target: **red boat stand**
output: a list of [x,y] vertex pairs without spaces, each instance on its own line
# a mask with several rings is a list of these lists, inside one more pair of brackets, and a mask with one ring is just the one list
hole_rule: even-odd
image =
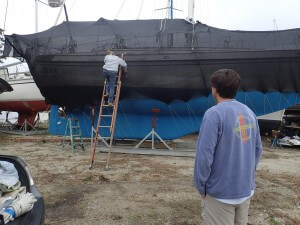
[[155,130],[156,128],[157,117],[157,113],[160,113],[160,109],[154,108],[152,108],[151,112],[155,113],[154,114],[152,121],[152,130],[148,133],[144,139],[135,146],[135,148],[139,148],[140,145],[151,135],[152,135],[152,149],[155,149],[154,145],[155,135],[169,150],[173,150],[172,148],[168,146],[164,140],[159,136]]

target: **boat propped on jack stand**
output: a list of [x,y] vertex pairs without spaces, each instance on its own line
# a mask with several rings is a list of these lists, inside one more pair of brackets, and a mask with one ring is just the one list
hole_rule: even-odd
[[42,112],[47,110],[50,106],[45,102],[45,98],[41,94],[28,70],[27,64],[16,59],[9,59],[8,62],[3,62],[0,66],[0,79],[10,91],[0,94],[0,111],[18,112],[18,118],[17,125],[19,128],[25,125],[24,129],[28,130],[34,126],[36,117],[38,112]]

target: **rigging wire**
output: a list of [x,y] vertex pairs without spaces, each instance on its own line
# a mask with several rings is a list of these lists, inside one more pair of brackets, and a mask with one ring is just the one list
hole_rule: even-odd
[[8,0],[7,0],[6,9],[4,23],[3,30],[5,30],[6,22],[7,16],[8,4]]
[[183,18],[186,18],[184,11],[184,9],[185,9],[183,4],[183,0],[181,0],[181,8],[182,10],[181,11]]
[[40,0],[36,0],[39,2],[47,6],[50,6],[48,4]]
[[123,2],[120,7],[118,12],[115,17],[117,19],[126,1],[127,0],[123,0]]
[[149,18],[153,19],[153,13],[155,12],[155,8],[157,1],[158,0],[154,0],[156,1],[153,1],[153,5],[151,15],[151,17]]
[[210,24],[210,4],[208,0],[207,3],[207,10],[208,14],[207,19],[208,17],[207,22],[208,20],[207,24]]
[[[199,21],[203,20],[201,18],[203,14],[203,3],[202,5],[201,0],[197,0],[195,3],[195,10],[194,8],[195,16],[196,17],[196,12],[199,12],[199,14],[197,14],[198,18],[200,19],[198,19]],[[198,20],[196,19],[194,20],[196,21]],[[199,10],[196,10],[197,9]]]
[[142,1],[138,15],[137,19],[141,18],[140,17],[140,16],[144,2],[144,0],[142,0]]
[[[169,16],[169,14],[170,8],[168,8],[169,4],[169,0],[167,0],[167,7],[165,13],[165,17],[163,18],[167,19]],[[163,11],[163,10],[162,9],[162,11]]]
[[72,5],[69,10],[69,14],[70,13],[73,7],[77,1],[78,0],[74,0],[74,1]]

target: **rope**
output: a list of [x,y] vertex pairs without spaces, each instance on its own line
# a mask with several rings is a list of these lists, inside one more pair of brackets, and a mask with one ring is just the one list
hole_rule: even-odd
[[265,93],[265,96],[270,107],[272,112],[274,112],[274,110],[271,104],[267,95]]
[[189,109],[188,103],[186,101],[185,105],[186,103],[186,107],[188,111],[191,123],[193,127],[193,131],[195,129],[195,125],[194,125],[191,113]]
[[150,19],[153,19],[153,13],[155,12],[155,8],[157,0],[155,0],[154,2],[153,0],[153,5],[151,14]]
[[69,10],[69,12],[70,14],[73,7],[77,1],[78,0],[75,0]]
[[8,0],[7,0],[6,9],[5,15],[4,22],[3,30],[5,30],[6,22],[7,16],[8,4]]
[[251,107],[249,106],[250,109],[252,106],[252,109],[257,116],[257,111],[256,111],[254,106],[252,102],[247,93],[245,93],[246,96],[249,101],[249,102],[251,105]]
[[[186,103],[189,113],[192,112],[192,113],[200,125],[202,123],[200,121],[191,107],[189,103]],[[194,126],[194,123],[193,124]]]
[[173,114],[171,108],[171,107],[172,106],[168,105],[169,110],[172,116],[174,122],[177,129],[177,134],[181,132],[179,132],[180,130],[180,129]]
[[134,133],[134,131],[132,127],[130,122],[129,121],[127,116],[122,106],[122,104],[119,104],[120,107],[124,116],[126,121],[129,126],[130,130],[131,128],[132,133]]
[[13,201],[11,205],[7,208],[3,214],[4,218],[4,221],[8,222],[13,220],[23,214],[29,211],[33,208],[34,203],[38,201],[37,200],[32,193],[26,193],[24,194],[20,194],[18,195],[16,200]]
[[[199,67],[200,71],[200,76],[202,80],[203,86],[204,84],[204,89],[207,90],[208,90],[207,84],[206,83],[206,79],[201,63],[199,57],[198,59],[198,54],[196,53],[191,52],[195,55],[193,56],[196,56],[197,63]],[[206,90],[205,92],[207,93],[205,93],[208,97],[208,94]]]
[[40,0],[36,0],[39,2],[47,6],[50,6],[48,4]]
[[20,197],[9,206],[12,208],[13,208],[16,214],[16,218],[17,217],[25,213],[26,212],[30,211],[33,207],[34,203],[37,201],[35,197],[34,197],[32,193],[26,193],[18,196]]
[[[183,1],[181,0],[181,9],[184,9]],[[181,10],[181,12],[184,19],[185,17],[184,10]]]
[[189,125],[183,120],[185,119],[181,119],[183,118],[173,109],[171,105],[169,105],[170,111],[172,110],[174,113],[183,123],[190,131],[193,131]]
[[117,19],[126,1],[127,0],[123,0],[123,2],[120,8],[119,9],[119,10],[115,17]]
[[144,0],[142,0],[142,1],[138,15],[137,19],[141,18],[140,17],[141,11],[143,6]]
[[287,103],[290,108],[292,105],[285,96],[284,93],[281,93],[282,96]]

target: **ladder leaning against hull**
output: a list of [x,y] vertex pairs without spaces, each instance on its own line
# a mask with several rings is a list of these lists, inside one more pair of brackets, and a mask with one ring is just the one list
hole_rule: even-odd
[[[90,169],[92,169],[95,157],[95,154],[99,138],[109,147],[106,164],[106,168],[108,171],[110,161],[112,144],[113,142],[116,119],[118,109],[118,105],[121,87],[121,82],[122,66],[120,65],[117,77],[117,82],[116,86],[114,99],[113,104],[113,106],[108,105],[105,101],[105,97],[107,80],[106,79],[104,83],[102,96],[99,113],[98,118],[97,126],[96,127],[94,140],[92,144],[93,147],[92,152],[92,156]],[[110,136],[108,137],[102,137],[99,132],[100,128],[107,129],[109,129]],[[110,125],[101,126],[101,121],[102,117],[111,118],[111,122]],[[103,114],[103,109],[109,107],[113,107],[112,114]],[[109,139],[109,145],[105,140],[105,139]],[[123,53],[121,56],[122,60],[124,58]],[[92,135],[93,133],[95,131],[92,131]]]

